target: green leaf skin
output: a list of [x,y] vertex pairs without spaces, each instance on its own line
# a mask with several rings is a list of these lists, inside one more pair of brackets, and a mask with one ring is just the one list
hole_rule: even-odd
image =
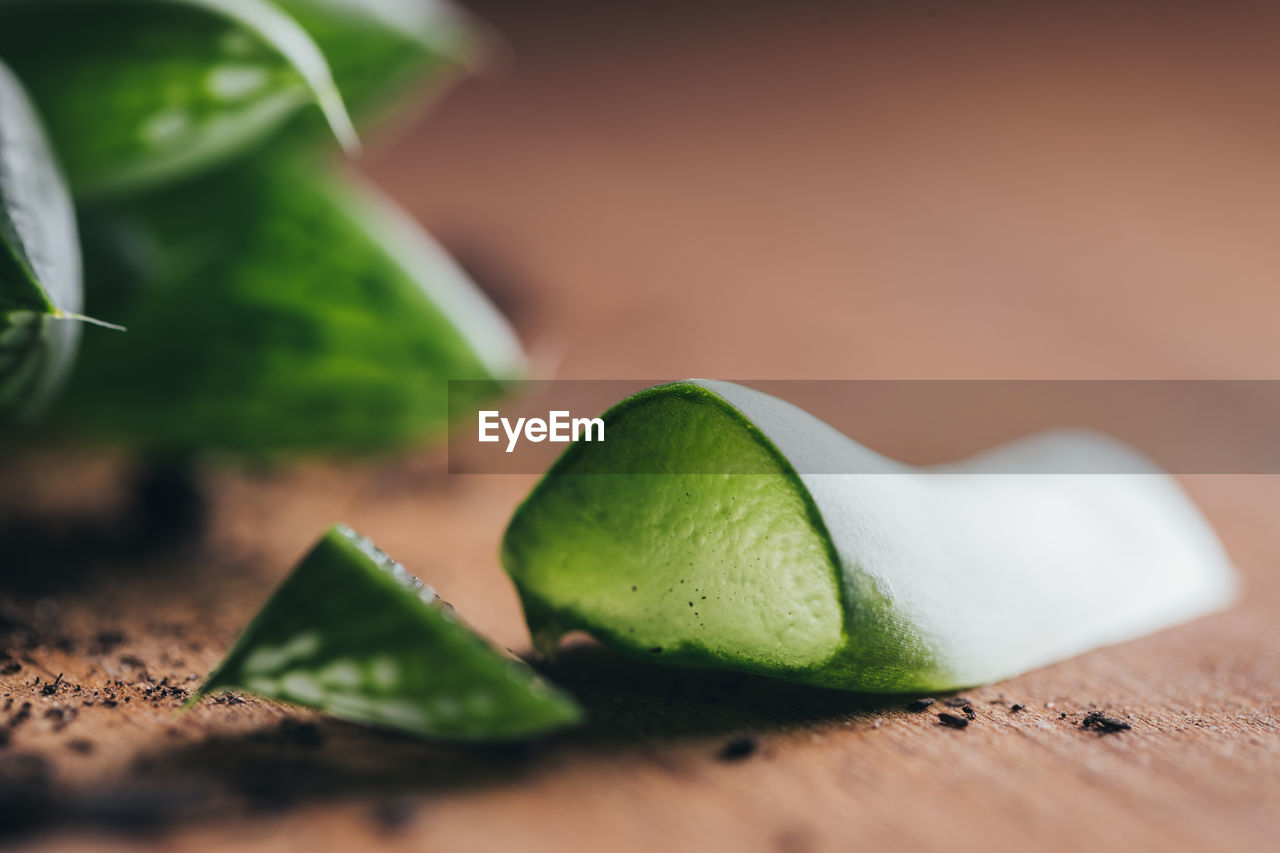
[[76,197],[97,199],[132,194],[203,171],[258,146],[309,104],[318,103],[338,139],[349,148],[356,146],[355,134],[324,57],[307,33],[289,16],[266,0],[0,0],[0,51],[41,107],[49,132]]
[[220,451],[250,455],[320,452],[376,452],[423,439],[447,426],[449,379],[476,380],[494,392],[525,368],[519,345],[501,315],[410,219],[370,189],[319,174],[307,165],[275,162],[235,171],[117,210],[112,221],[115,245],[135,245],[144,257],[136,274],[145,281],[112,316],[130,328],[127,335],[95,336],[58,414],[58,426],[85,438],[164,451]]
[[[516,512],[503,539],[502,562],[518,588],[537,647],[550,654],[563,632],[580,629],[623,652],[681,665],[724,667],[836,688],[873,692],[939,691],[992,682],[1110,643],[1126,640],[1220,608],[1235,595],[1234,573],[1211,528],[1174,481],[1128,447],[1092,433],[1065,432],[1042,435],[940,469],[914,469],[876,454],[791,404],[730,382],[690,381],[650,389],[626,399],[605,414],[605,442],[572,444]],[[1063,474],[1063,459],[1097,460],[1116,473]]]
[[82,309],[82,288],[78,237],[71,201],[37,118],[20,85],[5,66],[0,63],[0,418],[35,416],[62,385],[74,361],[79,338],[79,323],[69,317]]
[[346,105],[358,119],[374,113],[421,80],[451,69],[457,69],[474,51],[475,41],[466,22],[450,5],[440,0],[276,0],[309,34],[324,53]]
[[423,737],[477,741],[526,739],[578,723],[582,713],[571,698],[547,684],[523,662],[500,652],[461,623],[446,603],[365,539],[341,525],[331,528],[272,596],[192,700],[227,690],[243,691],[324,711],[351,721],[397,729]]

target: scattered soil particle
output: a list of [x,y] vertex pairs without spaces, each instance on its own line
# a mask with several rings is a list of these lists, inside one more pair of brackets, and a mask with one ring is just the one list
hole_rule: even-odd
[[89,647],[89,653],[97,655],[107,655],[112,653],[126,641],[126,634],[120,629],[107,629],[97,633]]
[[22,666],[18,661],[12,660],[8,660],[0,666],[0,675],[12,675],[22,671]]
[[285,719],[280,723],[279,732],[281,739],[288,743],[307,748],[313,749],[322,747],[324,743],[324,736],[318,725],[312,722],[298,721],[290,719]]
[[24,702],[9,720],[8,725],[11,728],[16,728],[30,718],[31,714],[32,702]]
[[1012,713],[1016,713],[1025,709],[1025,705],[1016,703],[1011,706],[1010,711]]
[[77,708],[72,707],[54,707],[46,710],[43,715],[43,719],[50,720],[53,724],[53,728],[55,732],[61,731],[75,719],[78,714]]
[[41,689],[41,695],[46,696],[51,696],[55,694],[61,684],[63,678],[63,674],[59,673],[55,681],[47,684]]
[[1125,721],[1098,711],[1091,711],[1081,722],[1081,727],[1096,729],[1100,734],[1115,733],[1132,729],[1131,724]]
[[957,696],[955,697],[949,697],[943,700],[943,704],[948,707],[957,708],[963,708],[963,707],[971,704],[970,700],[962,696]]
[[718,760],[726,762],[734,762],[743,760],[751,756],[757,751],[759,744],[758,740],[752,736],[742,736],[729,741],[717,753]]
[[962,712],[968,720],[972,720],[976,719],[976,713],[971,705],[966,704],[962,708]]
[[936,700],[930,697],[924,697],[909,701],[906,706],[907,710],[913,712],[919,712],[924,710],[935,704]]
[[153,704],[158,700],[169,698],[178,699],[185,699],[189,693],[184,689],[170,684],[168,677],[164,677],[160,682],[148,685],[142,688],[143,698],[153,700]]
[[956,728],[964,728],[968,726],[970,721],[967,718],[944,712],[937,715],[940,724]]
[[405,796],[386,797],[374,804],[371,816],[376,828],[381,832],[388,835],[396,834],[404,830],[414,817],[418,805],[412,798]]

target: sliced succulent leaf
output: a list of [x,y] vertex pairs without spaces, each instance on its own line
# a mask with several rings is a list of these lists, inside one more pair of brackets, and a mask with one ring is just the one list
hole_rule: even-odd
[[73,363],[79,338],[79,323],[70,317],[82,308],[82,284],[76,223],[70,198],[37,118],[17,79],[0,63],[0,415],[30,416],[40,410],[61,386]]
[[527,738],[580,722],[581,711],[570,697],[550,686],[522,661],[499,651],[460,622],[449,605],[365,539],[344,526],[332,527],[269,599],[192,701],[221,691],[240,690],[321,710],[352,721],[394,728],[422,736],[478,741]]
[[457,67],[474,51],[475,39],[465,19],[445,0],[276,0],[277,4],[295,18],[319,45],[330,65],[333,76],[351,113],[359,117],[368,114],[402,91],[435,72]]
[[0,49],[42,108],[52,140],[77,197],[96,197],[133,192],[204,170],[264,141],[307,105],[317,103],[343,146],[355,147],[356,136],[323,54],[297,22],[267,0],[0,0]]
[[522,371],[523,357],[509,326],[449,258],[410,219],[370,189],[321,174],[304,163],[275,161],[221,174],[117,210],[112,221],[114,242],[135,247],[135,275],[151,277],[112,318],[122,318],[130,334],[94,339],[61,410],[60,424],[89,437],[163,450],[217,450],[255,454],[312,451],[375,451],[420,439],[446,426],[449,379],[474,380],[493,390]]
[[[875,454],[800,409],[762,393],[726,382],[690,381],[651,389],[623,401],[604,416],[608,441],[572,445],[517,511],[503,539],[503,563],[519,589],[534,640],[548,653],[564,631],[580,629],[619,649],[659,661],[732,668],[839,688],[878,692],[943,690],[995,681],[1102,645],[1125,640],[1219,608],[1234,595],[1233,571],[1210,527],[1175,482],[1126,446],[1094,434],[1056,433],[1022,441],[939,471],[911,468]],[[1110,460],[1127,474],[1060,474],[1061,458]]]

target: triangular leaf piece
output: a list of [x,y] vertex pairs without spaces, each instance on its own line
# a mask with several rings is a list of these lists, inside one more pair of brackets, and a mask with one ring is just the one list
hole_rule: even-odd
[[582,715],[571,697],[548,685],[524,662],[500,652],[460,622],[450,606],[364,538],[344,526],[332,527],[273,595],[237,641],[227,657],[201,687],[195,698],[227,690],[238,690],[317,709],[351,721],[398,729],[420,736],[479,741],[526,738],[574,724]]

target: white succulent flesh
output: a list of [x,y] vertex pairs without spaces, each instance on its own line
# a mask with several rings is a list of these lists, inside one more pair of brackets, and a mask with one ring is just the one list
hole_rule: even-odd
[[[1230,562],[1207,521],[1175,481],[1134,450],[1103,435],[1080,431],[1054,432],[1013,443],[958,464],[917,470],[876,454],[806,412],[777,398],[732,383],[700,380],[695,382],[723,399],[759,428],[792,463],[818,508],[838,555],[852,638],[858,635],[860,618],[877,620],[876,630],[900,628],[905,643],[912,634],[936,663],[938,676],[957,687],[1002,679],[1100,646],[1130,639],[1224,607],[1234,598],[1237,583]],[[875,589],[890,607],[888,613],[860,613],[859,590]],[[1095,469],[1107,473],[1061,473]]]

